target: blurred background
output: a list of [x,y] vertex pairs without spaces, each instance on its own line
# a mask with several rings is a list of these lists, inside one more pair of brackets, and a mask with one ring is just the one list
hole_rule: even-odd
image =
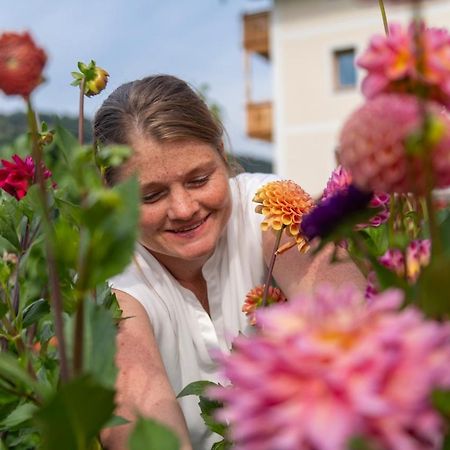
[[[210,105],[219,112],[228,133],[228,148],[249,171],[273,171],[286,178],[294,179],[313,195],[320,194],[334,166],[340,127],[345,119],[362,101],[359,89],[363,74],[355,66],[355,59],[366,48],[369,37],[375,33],[384,34],[378,0],[155,0],[79,0],[70,2],[66,0],[13,0],[3,9],[0,18],[0,31],[29,31],[38,45],[44,48],[50,57],[45,72],[47,80],[34,94],[34,103],[42,118],[50,122],[54,113],[66,127],[74,122],[77,114],[78,90],[70,85],[78,61],[88,62],[92,59],[110,73],[110,79],[106,91],[86,101],[86,114],[90,119],[106,96],[122,83],[156,73],[169,73],[184,79],[201,91]],[[22,102],[0,94],[0,144],[7,142],[25,125]],[[422,5],[428,25],[442,27],[450,26],[450,0],[423,0]],[[385,1],[389,21],[407,24],[412,15],[411,1]]]

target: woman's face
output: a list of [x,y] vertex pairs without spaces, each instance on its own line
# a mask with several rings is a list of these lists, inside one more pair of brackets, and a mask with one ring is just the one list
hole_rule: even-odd
[[204,263],[212,253],[228,221],[231,210],[231,199],[229,189],[227,168],[220,154],[208,144],[190,140],[159,143],[151,139],[136,135],[132,140],[133,155],[121,171],[121,178],[136,173],[141,187],[142,197],[140,220],[141,234],[140,241],[160,262],[170,268],[171,263],[180,261]]

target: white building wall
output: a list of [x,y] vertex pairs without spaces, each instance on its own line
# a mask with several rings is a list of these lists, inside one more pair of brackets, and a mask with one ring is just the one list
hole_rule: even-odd
[[[335,164],[334,152],[337,145],[340,129],[347,116],[364,101],[358,88],[365,73],[358,71],[358,87],[342,90],[335,90],[333,55],[334,50],[354,47],[358,56],[367,46],[370,36],[376,33],[385,34],[377,0],[274,0],[271,37],[274,87],[274,160],[276,172],[285,178],[293,179],[314,196],[320,194]],[[425,0],[424,16],[429,26],[450,27],[450,0]],[[411,17],[411,6],[395,4],[385,1],[389,21],[407,24]]]

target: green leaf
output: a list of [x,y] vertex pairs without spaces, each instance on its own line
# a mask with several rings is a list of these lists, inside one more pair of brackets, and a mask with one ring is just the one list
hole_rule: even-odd
[[206,388],[213,386],[217,386],[219,385],[210,381],[200,380],[201,381],[196,381],[189,384],[183,388],[181,392],[177,395],[177,398],[179,398],[190,395],[195,395],[199,396],[203,394],[204,394]]
[[24,392],[30,390],[43,397],[45,396],[46,390],[43,385],[35,381],[11,354],[4,352],[0,353],[0,377],[8,381]]
[[120,416],[115,415],[105,424],[104,428],[116,427],[117,426],[124,425],[130,423],[130,421]]
[[5,418],[0,422],[0,429],[7,430],[22,424],[27,421],[31,419],[38,408],[35,404],[29,403],[25,403],[20,405],[14,410]]
[[79,145],[78,141],[74,135],[72,134],[65,128],[58,124],[55,128],[55,137],[54,142],[66,162],[70,161],[73,152]]
[[41,318],[50,313],[50,307],[47,300],[41,298],[41,299],[35,301],[26,307],[23,312],[23,320],[22,327],[26,328],[40,320]]
[[221,441],[214,443],[211,449],[212,450],[228,450],[232,448],[232,443],[225,439],[221,440]]
[[0,302],[0,319],[3,318],[8,311],[8,308],[6,304]]
[[[129,263],[133,254],[137,236],[140,198],[140,190],[136,179],[132,178],[112,188],[111,196],[102,197],[99,202],[94,201],[86,211],[83,220],[90,230],[89,242],[86,246],[90,255],[86,258],[87,267],[84,269],[87,275],[85,281],[86,285],[81,288],[94,288],[109,278],[121,272]],[[99,209],[103,211],[102,215],[97,214]]]
[[137,421],[128,441],[129,445],[129,450],[178,450],[180,447],[179,440],[175,434],[168,428],[152,420],[140,417]]
[[82,376],[62,386],[53,398],[36,413],[35,418],[42,432],[44,450],[76,450],[85,449],[92,445],[96,437],[112,415],[114,410],[114,391],[99,384],[89,376]]
[[436,318],[444,317],[450,310],[450,296],[448,292],[448,283],[450,271],[450,256],[446,255],[441,255],[431,259],[430,263],[422,272],[417,283],[417,291],[418,295],[417,304],[428,316]]
[[445,391],[441,390],[437,390],[433,392],[432,397],[432,402],[436,409],[449,419],[450,419],[450,390]]
[[224,437],[228,428],[225,424],[218,422],[214,417],[214,413],[219,409],[223,407],[222,403],[215,400],[211,400],[203,396],[199,396],[199,404],[201,411],[201,415],[207,427],[212,431]]
[[105,386],[114,387],[117,373],[117,369],[115,363],[116,339],[117,329],[111,312],[103,307],[99,306],[92,302],[85,302],[85,309],[84,351],[84,364],[85,370],[92,374],[98,382],[100,382]]
[[16,250],[20,250],[20,242],[17,234],[16,227],[14,222],[14,218],[16,214],[17,209],[17,205],[12,205],[12,201],[16,202],[16,200],[8,199],[1,205],[0,210],[0,236],[4,239],[8,241]]

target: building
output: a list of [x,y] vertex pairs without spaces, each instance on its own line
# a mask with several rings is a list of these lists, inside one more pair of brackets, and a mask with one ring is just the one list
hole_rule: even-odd
[[[363,101],[359,88],[364,73],[354,68],[354,59],[366,48],[370,36],[376,33],[385,34],[378,0],[274,0],[272,11],[256,15],[244,15],[244,29],[251,30],[248,24],[253,21],[253,27],[262,37],[265,20],[267,50],[255,45],[248,36],[244,42],[247,58],[246,70],[250,75],[249,62],[253,53],[267,54],[273,71],[273,98],[271,102],[253,103],[251,97],[251,77],[248,76],[247,98],[248,134],[254,137],[273,140],[274,146],[274,170],[283,177],[295,180],[313,195],[319,195],[335,165],[335,155],[340,129],[347,116]],[[429,26],[450,27],[450,0],[422,0],[423,16]],[[412,16],[412,3],[384,0],[389,22],[408,23]]]

